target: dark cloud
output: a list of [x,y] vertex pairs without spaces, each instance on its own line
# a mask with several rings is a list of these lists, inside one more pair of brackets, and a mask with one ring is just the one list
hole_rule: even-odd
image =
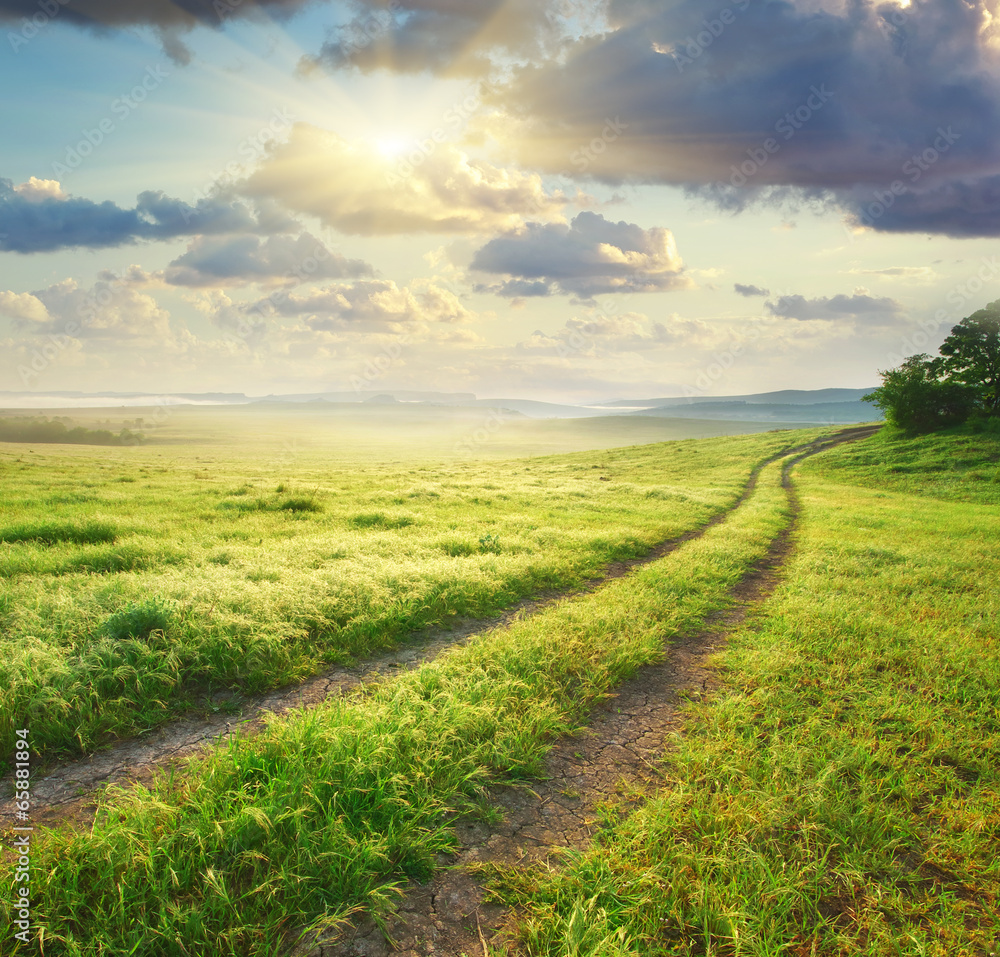
[[27,42],[38,28],[51,20],[79,27],[100,30],[117,27],[152,26],[160,32],[165,51],[175,62],[186,63],[191,56],[178,35],[199,25],[220,27],[230,18],[245,18],[263,15],[280,18],[290,16],[314,0],[146,0],[140,3],[127,0],[0,0],[0,23],[11,23],[12,32],[8,39],[17,53],[19,39]]
[[[49,6],[57,17],[71,23],[95,27],[141,25],[166,26],[193,26],[199,23],[218,25],[235,16],[250,16],[264,11],[271,16],[295,13],[313,0],[145,0],[141,4],[129,0],[54,0]],[[0,0],[0,21],[28,18],[47,11],[38,0]]]
[[43,3],[38,0],[0,0],[0,22],[20,21],[36,17],[96,29],[136,26],[189,29],[200,24],[217,27],[233,17],[250,17],[262,14],[272,17],[290,16],[314,0],[146,0],[142,3],[135,3],[130,0],[47,0]]
[[821,297],[808,299],[800,295],[786,295],[766,304],[768,312],[775,316],[806,321],[811,320],[837,320],[847,317],[895,315],[901,311],[901,305],[895,300],[885,297],[873,297],[865,293],[856,293],[850,296],[842,294],[831,297]]
[[557,0],[389,0],[355,0],[351,5],[355,13],[350,21],[340,26],[316,55],[304,58],[300,67],[305,71],[321,67],[336,69],[351,67],[367,72],[382,68],[404,73],[424,72],[475,75],[489,72],[493,55],[506,54],[521,58],[537,56],[558,34],[558,18],[553,11],[561,5]]
[[100,248],[120,246],[143,240],[165,240],[187,235],[231,233],[268,233],[297,228],[297,224],[270,202],[254,206],[219,198],[201,199],[194,206],[156,191],[141,192],[133,209],[124,209],[109,201],[98,203],[79,197],[31,196],[15,188],[10,180],[0,178],[0,251],[29,253],[79,247]]
[[479,286],[476,291],[492,292],[505,298],[515,299],[520,298],[533,298],[549,296],[555,292],[554,284],[544,281],[515,279],[503,282],[497,287]]
[[373,266],[361,260],[350,260],[328,249],[322,241],[306,232],[298,236],[272,236],[265,239],[250,235],[196,238],[186,252],[171,263],[164,272],[164,280],[170,284],[188,286],[209,286],[232,285],[255,282],[282,281],[296,283],[333,279],[370,277],[374,274]]
[[752,297],[765,296],[769,295],[769,290],[753,285],[734,283],[734,291],[738,294],[745,297]]
[[[609,7],[615,28],[602,38],[580,41],[564,59],[521,70],[498,99],[508,114],[493,130],[527,165],[615,182],[626,180],[724,188],[718,197],[736,209],[742,204],[724,191],[777,201],[787,186],[824,199],[878,230],[940,232],[955,236],[1000,234],[1000,49],[993,0],[915,0],[907,7],[870,0],[815,0],[792,3],[779,0],[688,0],[667,4],[620,0]],[[885,196],[884,209],[864,218],[879,196]]]
[[909,189],[897,194],[889,187],[863,187],[841,192],[838,196],[840,203],[851,212],[857,225],[892,232],[927,232],[962,238],[1000,235],[1000,175],[958,178],[924,190]]
[[524,227],[491,240],[478,250],[470,266],[471,270],[510,277],[508,281],[492,289],[499,294],[511,298],[560,292],[588,299],[596,295],[617,292],[653,292],[690,286],[670,231],[663,228],[646,229],[624,222],[615,223],[594,212],[581,212],[570,225],[529,223]]

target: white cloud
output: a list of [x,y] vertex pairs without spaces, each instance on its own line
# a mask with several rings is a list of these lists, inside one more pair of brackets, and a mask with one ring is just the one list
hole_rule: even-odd
[[191,242],[186,252],[172,262],[158,277],[170,285],[201,287],[236,286],[252,283],[287,283],[293,285],[330,279],[370,276],[374,274],[374,268],[362,260],[349,259],[331,250],[320,240],[305,231],[298,236],[271,236],[265,239],[250,235],[213,237],[200,235]]
[[346,140],[335,133],[302,123],[295,126],[288,142],[277,146],[239,188],[247,196],[273,198],[296,212],[317,216],[323,223],[345,233],[357,235],[395,235],[419,233],[490,233],[517,227],[527,217],[546,220],[561,219],[560,211],[570,200],[560,192],[548,193],[539,175],[512,168],[501,168],[471,157],[450,143],[434,143],[425,151],[417,151],[415,164],[383,155],[373,143]]
[[647,229],[625,222],[611,222],[599,214],[587,211],[577,215],[570,225],[533,223],[489,241],[475,255],[470,268],[475,271],[508,277],[507,281],[491,289],[501,295],[513,298],[551,295],[556,293],[571,294],[587,299],[600,294],[654,292],[692,287],[693,283],[683,272],[683,265],[670,230],[660,227]]
[[19,294],[4,290],[0,295],[0,313],[17,320],[40,323],[46,322],[51,318],[44,304],[37,296],[30,293]]
[[64,200],[69,197],[63,190],[60,183],[55,180],[44,180],[31,176],[29,180],[13,187],[13,191],[25,200],[32,202],[38,202],[48,199]]

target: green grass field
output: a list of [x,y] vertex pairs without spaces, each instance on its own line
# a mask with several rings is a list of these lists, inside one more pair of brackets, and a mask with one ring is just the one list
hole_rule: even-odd
[[575,586],[610,562],[643,554],[654,544],[697,526],[736,499],[755,462],[787,445],[791,432],[513,460],[425,459],[421,434],[390,433],[392,453],[406,462],[329,453],[330,436],[312,431],[315,446],[275,463],[274,435],[253,428],[258,419],[210,419],[188,440],[122,449],[0,446],[5,495],[0,515],[0,755],[10,754],[14,727],[30,723],[37,748],[48,758],[84,751],[102,741],[148,729],[223,689],[239,697],[299,680],[323,667],[390,647],[415,629],[498,612],[530,594]]
[[[493,875],[495,894],[526,909],[514,941],[531,955],[988,955],[995,946],[1000,885],[1000,666],[997,655],[998,439],[961,433],[910,441],[885,435],[825,452],[797,468],[801,519],[783,584],[736,633],[720,661],[725,687],[706,704],[693,706],[680,750],[665,757],[668,785],[560,872],[506,871]],[[820,433],[810,430],[503,461],[365,461],[300,456],[280,477],[235,447],[216,453],[205,478],[193,466],[203,447],[45,451],[37,464],[4,449],[6,557],[23,556],[27,568],[7,580],[4,719],[58,750],[129,730],[138,706],[145,722],[170,717],[207,681],[243,689],[287,681],[341,655],[365,655],[418,625],[497,609],[541,588],[572,585],[610,561],[702,524],[735,501],[755,465]],[[704,535],[596,591],[579,593],[361,692],[271,721],[265,732],[206,755],[148,788],[110,789],[91,830],[64,827],[36,836],[32,851],[34,921],[47,955],[284,955],[299,933],[340,922],[357,907],[382,915],[398,900],[394,888],[432,873],[437,853],[453,848],[455,813],[488,816],[487,785],[532,778],[552,741],[586,723],[588,711],[675,639],[698,629],[790,520],[778,462],[765,467],[748,501]],[[127,545],[175,550],[175,564],[86,572],[60,565],[100,547],[112,556]],[[54,611],[13,633],[27,595]],[[46,500],[77,488],[96,499],[47,510]],[[155,707],[148,705],[144,681],[163,681]],[[344,595],[353,615],[337,619],[328,610]],[[0,862],[0,884],[11,886],[13,861]],[[0,908],[0,940],[14,939]],[[324,616],[313,630],[298,613]],[[299,498],[317,508],[281,508]],[[140,655],[127,669],[115,655]],[[37,940],[10,953],[36,953]]]
[[530,954],[794,955],[924,955],[980,957],[1000,952],[1000,607],[999,441],[994,437],[952,433],[909,440],[886,435],[812,459],[800,471],[803,518],[787,579],[719,659],[726,685],[711,703],[691,709],[689,733],[666,764],[671,784],[637,813],[603,833],[601,845],[556,876],[526,872],[495,875],[498,894],[529,908],[517,938]]

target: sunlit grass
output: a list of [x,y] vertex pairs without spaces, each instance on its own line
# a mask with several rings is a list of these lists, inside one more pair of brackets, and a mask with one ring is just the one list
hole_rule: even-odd
[[908,440],[890,436],[828,453],[802,467],[803,520],[786,581],[755,618],[737,632],[720,660],[727,687],[710,704],[694,707],[681,749],[667,760],[672,784],[557,876],[521,870],[493,874],[496,889],[530,911],[518,930],[521,944],[532,955],[665,954],[755,957],[858,954],[976,957],[1000,951],[1000,610],[995,583],[1000,580],[1000,521],[994,505],[993,467],[1000,452],[998,440],[959,433]]
[[[302,454],[277,468],[253,452],[224,448],[209,457],[203,445],[97,450],[47,448],[44,455],[0,449],[4,494],[0,522],[0,765],[11,751],[11,728],[30,724],[36,746],[46,759],[90,748],[111,735],[124,736],[160,723],[219,686],[250,694],[301,679],[327,665],[388,648],[414,630],[463,617],[487,616],[542,590],[575,586],[612,561],[641,555],[656,543],[697,526],[735,500],[754,463],[805,434],[788,432],[501,462],[432,461],[329,463],[320,455]],[[162,625],[139,636],[118,635],[112,623],[147,601],[172,608]]]
[[302,929],[340,920],[358,905],[380,915],[395,902],[394,888],[409,878],[425,879],[434,867],[436,854],[453,846],[452,814],[478,800],[486,783],[534,775],[551,740],[585,720],[587,710],[639,666],[662,656],[664,642],[698,627],[705,615],[725,604],[727,591],[764,552],[788,518],[777,465],[766,468],[753,498],[724,523],[671,554],[598,591],[574,597],[506,629],[489,632],[423,666],[351,698],[333,700],[306,713],[273,720],[265,734],[232,745],[151,788],[112,792],[92,831],[51,833],[34,846],[36,916],[49,955],[123,954],[137,944],[148,955],[278,955]]

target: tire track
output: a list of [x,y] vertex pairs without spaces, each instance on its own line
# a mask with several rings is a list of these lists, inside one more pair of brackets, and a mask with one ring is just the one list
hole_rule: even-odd
[[[818,444],[845,441],[855,433],[872,434],[872,429],[844,429],[829,439],[823,438],[776,453],[754,466],[738,499],[700,526],[659,544],[643,557],[609,564],[603,574],[577,586],[522,600],[501,615],[415,632],[398,647],[351,667],[336,666],[298,685],[274,690],[247,702],[241,715],[190,716],[175,720],[144,736],[118,741],[83,758],[65,762],[32,781],[32,822],[44,827],[71,822],[83,827],[92,823],[98,791],[111,784],[150,783],[158,771],[210,747],[222,745],[235,735],[257,734],[264,726],[268,715],[310,708],[333,696],[348,694],[366,684],[419,666],[454,645],[537,612],[567,598],[596,589],[666,555],[724,521],[752,495],[762,469],[777,460],[811,449]],[[0,823],[14,820],[12,771],[0,781]]]
[[490,940],[510,926],[515,916],[504,906],[487,901],[476,876],[477,866],[486,863],[510,866],[535,863],[557,866],[567,849],[586,850],[599,828],[600,804],[613,802],[621,813],[630,813],[664,780],[659,768],[662,754],[683,731],[683,708],[688,700],[700,698],[719,684],[707,660],[724,645],[729,634],[743,622],[753,606],[769,597],[792,550],[801,508],[790,473],[801,460],[842,443],[871,436],[878,428],[850,429],[790,452],[782,470],[782,484],[788,499],[791,518],[764,555],[730,592],[731,606],[709,616],[700,632],[675,642],[662,662],[644,667],[606,702],[595,709],[585,733],[559,740],[546,757],[544,778],[528,788],[501,785],[491,789],[489,804],[503,811],[503,821],[497,826],[462,819],[455,825],[460,848],[453,858],[440,861],[441,870],[429,884],[409,886],[397,914],[385,923],[385,933],[368,917],[332,942],[315,941],[296,948],[293,957],[456,957],[486,954]]

